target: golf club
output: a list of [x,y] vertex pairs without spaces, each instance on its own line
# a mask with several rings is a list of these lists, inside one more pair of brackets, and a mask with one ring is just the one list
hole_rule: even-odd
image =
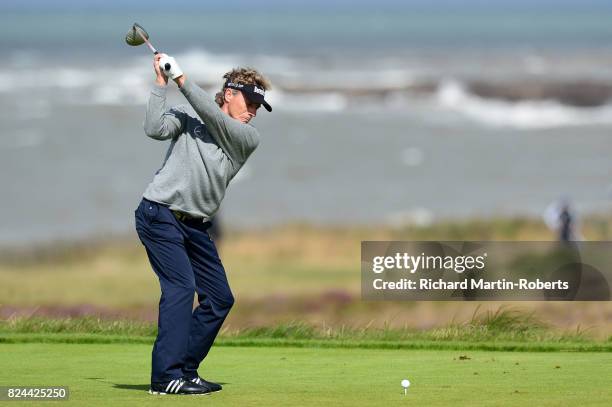
[[137,23],[134,23],[133,25],[126,35],[125,39],[127,44],[133,46],[138,46],[146,43],[149,48],[154,54],[158,54],[158,52],[153,46],[149,40],[149,36],[145,29]]
[[[137,23],[134,23],[133,25],[126,35],[125,40],[128,45],[134,46],[138,46],[144,43],[148,46],[151,51],[156,55],[159,53],[149,40],[149,35],[143,27]],[[167,56],[164,56],[160,61],[160,65],[164,71],[167,75],[171,73],[172,66],[168,60]]]

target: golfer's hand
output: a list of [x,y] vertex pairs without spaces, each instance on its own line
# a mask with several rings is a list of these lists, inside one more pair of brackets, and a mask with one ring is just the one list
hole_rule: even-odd
[[162,86],[163,86],[167,85],[168,79],[162,71],[159,65],[160,58],[161,59],[166,54],[159,53],[155,55],[154,56],[154,62],[153,64],[155,72],[157,76],[156,79],[156,83]]

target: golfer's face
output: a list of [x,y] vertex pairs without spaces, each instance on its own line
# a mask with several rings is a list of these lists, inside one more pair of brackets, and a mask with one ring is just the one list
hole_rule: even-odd
[[236,94],[232,94],[229,103],[229,115],[233,118],[238,120],[244,123],[248,123],[251,119],[255,117],[260,106],[260,104],[251,102],[246,98],[244,96],[242,92],[238,91],[237,90]]

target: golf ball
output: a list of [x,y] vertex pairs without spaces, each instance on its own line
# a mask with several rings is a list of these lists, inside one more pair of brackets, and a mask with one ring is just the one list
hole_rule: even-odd
[[407,388],[410,386],[410,381],[407,379],[405,379],[401,381],[401,383],[402,387]]

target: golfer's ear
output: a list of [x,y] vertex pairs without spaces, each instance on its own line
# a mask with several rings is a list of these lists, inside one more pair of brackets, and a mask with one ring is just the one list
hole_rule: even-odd
[[233,96],[232,90],[228,88],[226,88],[224,92],[224,100],[226,103],[230,103],[229,102]]

